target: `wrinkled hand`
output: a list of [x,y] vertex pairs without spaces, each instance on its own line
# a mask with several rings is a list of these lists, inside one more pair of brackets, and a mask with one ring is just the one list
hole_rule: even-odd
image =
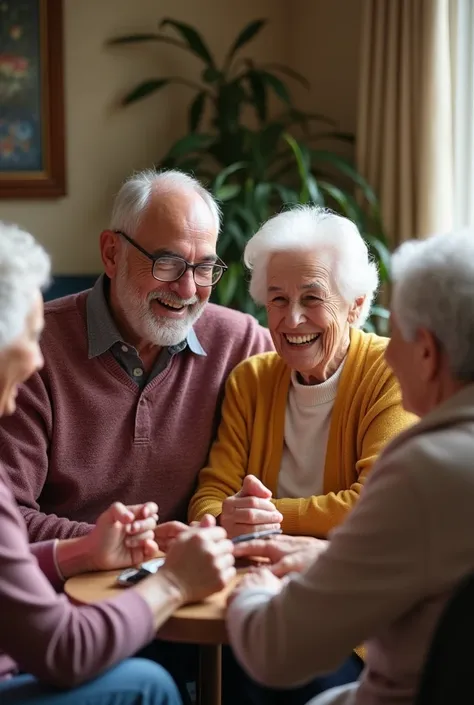
[[191,522],[190,526],[184,523],[177,521],[170,521],[157,526],[154,533],[156,541],[160,550],[166,553],[174,540],[184,532],[188,531],[192,528],[198,527],[205,528],[216,526],[216,519],[211,515],[207,514],[199,521],[195,522]]
[[208,528],[190,528],[186,531],[181,532],[174,541],[170,544],[165,563],[159,572],[161,576],[166,576],[179,590],[184,602],[194,602],[199,601],[212,594],[223,589],[236,574],[234,564],[233,545],[227,538],[226,531],[218,526]]
[[230,604],[238,595],[247,590],[254,588],[261,588],[268,590],[274,594],[278,594],[284,585],[284,582],[278,578],[267,568],[254,568],[245,574],[229,595],[227,603]]
[[269,569],[275,576],[282,577],[291,572],[300,572],[313,562],[327,549],[328,541],[309,537],[279,535],[265,540],[255,540],[233,546],[235,558],[246,557],[263,557],[269,559],[271,563]]
[[247,475],[244,479],[241,490],[235,495],[224,500],[220,517],[220,525],[225,528],[230,538],[240,535],[257,531],[279,529],[283,517],[270,500],[272,493],[259,479],[252,475]]
[[100,515],[94,528],[84,539],[92,570],[108,570],[117,569],[140,563],[154,557],[158,551],[158,547],[154,537],[154,532],[158,518],[158,506],[152,502],[144,504],[129,506],[116,502]]

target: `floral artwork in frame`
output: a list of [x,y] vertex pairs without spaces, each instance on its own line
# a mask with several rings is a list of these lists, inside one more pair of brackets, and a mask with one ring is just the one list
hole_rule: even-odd
[[58,197],[66,194],[65,171],[63,78],[62,41],[62,0],[0,0],[0,198],[37,198]]

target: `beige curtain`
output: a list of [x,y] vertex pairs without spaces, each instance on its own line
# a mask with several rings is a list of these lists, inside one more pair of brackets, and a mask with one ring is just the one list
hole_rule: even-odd
[[364,0],[357,136],[357,160],[359,169],[376,191],[381,203],[383,220],[392,244],[396,245],[405,240],[451,229],[453,221],[453,167],[449,9],[449,0]]

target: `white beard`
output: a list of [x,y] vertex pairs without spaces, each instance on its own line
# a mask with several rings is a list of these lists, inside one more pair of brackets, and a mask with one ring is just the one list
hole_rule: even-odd
[[[124,258],[119,265],[116,284],[116,294],[119,305],[127,317],[128,324],[133,330],[136,335],[152,344],[162,347],[177,345],[184,340],[192,327],[202,314],[207,301],[200,301],[197,297],[187,300],[183,300],[178,297],[168,293],[150,292],[146,300],[142,299],[132,283],[128,278],[128,262]],[[165,316],[156,315],[151,306],[152,300],[161,298],[166,302],[167,299],[176,304],[189,306],[186,316],[181,319],[170,319]]]

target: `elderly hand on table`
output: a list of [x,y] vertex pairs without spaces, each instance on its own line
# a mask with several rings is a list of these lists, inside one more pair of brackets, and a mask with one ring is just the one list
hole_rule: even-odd
[[254,589],[261,589],[272,594],[278,594],[282,588],[285,581],[277,577],[266,567],[253,567],[241,578],[228,597],[227,604],[231,604],[236,597],[242,593]]
[[300,572],[313,562],[327,549],[328,541],[304,536],[294,536],[278,535],[270,538],[250,541],[234,546],[234,554],[235,558],[250,557],[262,557],[270,560],[269,572],[278,577],[282,577],[291,572]]
[[157,574],[161,579],[166,579],[179,590],[183,603],[200,601],[212,593],[222,590],[236,575],[234,564],[233,545],[227,538],[225,530],[219,527],[213,526],[207,528],[197,527],[187,527],[187,531],[182,531],[171,543],[166,554],[166,561]]
[[242,578],[229,596],[228,601],[229,605],[240,593],[257,588],[276,595],[285,583],[284,577],[293,572],[301,572],[313,562],[327,549],[328,541],[309,537],[279,535],[268,539],[258,539],[235,545],[233,554],[237,558],[242,557],[265,558],[270,560],[270,566],[252,568]]
[[86,536],[74,539],[60,540],[57,545],[56,558],[62,574],[66,578],[82,572],[117,569],[134,565],[154,557],[158,551],[158,546],[154,538],[154,532],[158,518],[158,506],[153,502],[137,505],[129,506],[116,502],[100,515],[92,531]]
[[188,525],[179,521],[172,521],[166,522],[157,526],[154,533],[155,539],[158,544],[160,550],[166,553],[173,542],[184,532],[189,531],[189,529],[198,527],[203,528],[208,528],[216,526],[216,519],[211,515],[206,513],[199,522],[192,522]]
[[258,478],[252,475],[248,475],[244,478],[241,490],[234,495],[225,499],[222,505],[222,512],[219,518],[220,525],[225,528],[230,538],[243,534],[267,530],[279,529],[283,518],[282,514],[277,510],[271,501],[272,493]]

